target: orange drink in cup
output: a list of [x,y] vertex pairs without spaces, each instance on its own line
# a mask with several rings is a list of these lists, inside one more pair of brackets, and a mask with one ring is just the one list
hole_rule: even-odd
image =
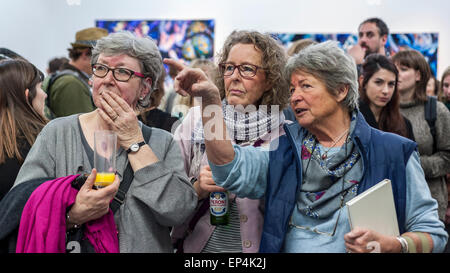
[[117,136],[115,132],[111,131],[94,131],[94,167],[97,171],[97,175],[95,180],[94,185],[98,187],[105,187],[113,183],[115,178],[116,166],[116,156]]
[[112,184],[115,178],[115,173],[105,173],[101,172],[103,173],[97,173],[96,178],[94,184],[95,185],[98,187],[104,187],[109,185]]

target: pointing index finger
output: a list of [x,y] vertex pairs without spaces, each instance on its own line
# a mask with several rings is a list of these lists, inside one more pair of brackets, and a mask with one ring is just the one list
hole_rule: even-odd
[[[177,71],[177,75],[178,75],[181,73],[179,72],[183,70],[187,67],[181,63],[181,62],[174,59],[173,59],[166,58],[162,61],[166,64],[176,69]],[[174,90],[181,95],[184,96],[188,95],[188,92],[182,89],[180,85],[180,80],[178,76],[175,78],[174,85]]]
[[186,67],[181,62],[174,59],[168,58],[164,58],[163,62],[168,65],[175,68],[178,72],[184,69]]

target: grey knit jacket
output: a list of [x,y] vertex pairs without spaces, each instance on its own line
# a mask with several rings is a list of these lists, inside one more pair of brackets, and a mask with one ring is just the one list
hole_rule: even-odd
[[[173,252],[169,231],[169,227],[181,224],[194,210],[198,202],[197,194],[188,180],[184,171],[183,162],[179,148],[170,133],[153,127],[150,140],[146,140],[159,160],[159,161],[135,172],[133,181],[127,193],[124,203],[114,215],[119,235],[120,253],[135,252]],[[60,177],[85,172],[91,172],[92,167],[83,146],[80,133],[77,114],[53,120],[43,128],[20,170],[14,185],[39,177]],[[121,148],[117,152],[116,165],[119,176],[121,180],[128,161],[127,152]]]
[[411,121],[412,126],[415,139],[417,143],[420,156],[421,165],[424,171],[426,179],[430,189],[432,197],[438,201],[439,218],[444,222],[448,201],[447,189],[445,179],[445,175],[450,172],[450,112],[443,103],[438,101],[437,104],[437,119],[435,124],[437,133],[437,151],[433,154],[433,138],[430,132],[429,126],[425,119],[424,108],[424,102],[414,102],[400,105],[400,110],[403,115]]

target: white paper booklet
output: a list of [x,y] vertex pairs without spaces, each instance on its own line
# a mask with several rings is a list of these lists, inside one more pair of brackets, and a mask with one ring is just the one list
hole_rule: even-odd
[[389,179],[385,179],[357,196],[346,203],[347,206],[350,225],[352,229],[357,227],[370,229],[387,236],[399,236],[399,231],[395,207],[393,197],[391,182]]

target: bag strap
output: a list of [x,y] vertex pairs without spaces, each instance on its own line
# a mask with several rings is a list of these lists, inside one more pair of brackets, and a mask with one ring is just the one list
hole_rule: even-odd
[[427,122],[430,128],[430,132],[433,138],[433,153],[435,153],[437,149],[436,132],[436,128],[435,124],[437,117],[437,101],[436,97],[430,96],[428,96],[427,101],[425,104],[425,119]]
[[[127,192],[134,178],[134,173],[133,171],[130,163],[128,163],[123,175],[123,178],[118,190],[118,191],[110,204],[110,208],[114,214],[124,202],[126,195]],[[152,133],[152,129],[146,125],[142,124],[142,131],[144,139],[147,143],[147,145],[149,145],[148,143],[150,139]]]
[[[193,217],[190,221],[188,225],[187,233],[190,234],[194,229],[197,223],[204,214],[209,210],[210,206],[209,198],[208,198],[204,200],[200,206]],[[184,253],[184,240],[186,236],[185,237],[178,239],[176,243],[175,242],[176,253]]]

